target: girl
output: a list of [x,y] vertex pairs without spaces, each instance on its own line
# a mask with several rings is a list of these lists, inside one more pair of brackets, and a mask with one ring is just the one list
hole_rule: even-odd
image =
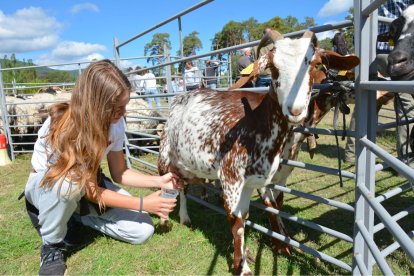
[[83,224],[117,239],[134,244],[140,244],[149,239],[155,230],[148,212],[154,214],[166,219],[176,204],[176,199],[168,199],[160,197],[160,190],[145,197],[134,197],[124,190],[118,187],[100,173],[100,163],[106,155],[111,177],[116,182],[130,187],[151,188],[178,188],[177,177],[171,173],[161,176],[146,175],[126,167],[123,152],[124,129],[123,118],[129,98],[131,86],[125,75],[109,60],[103,60],[92,64],[82,73],[73,90],[70,104],[55,104],[49,111],[49,117],[39,131],[32,158],[33,170],[29,177],[25,190],[26,202],[38,215],[39,233],[42,239],[40,275],[52,274],[63,275],[66,269],[64,254],[65,245],[64,241],[67,231],[69,218],[73,217]]

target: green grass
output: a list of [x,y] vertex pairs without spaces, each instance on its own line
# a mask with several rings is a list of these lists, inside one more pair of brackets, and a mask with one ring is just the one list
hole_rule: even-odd
[[[179,224],[178,207],[172,214],[173,230],[163,234],[158,227],[159,219],[153,216],[156,232],[150,240],[143,245],[132,245],[117,241],[84,227],[84,235],[94,241],[85,248],[72,254],[68,261],[68,275],[231,275],[233,252],[232,238],[226,217],[189,200],[189,214],[192,220],[191,228]],[[30,168],[30,155],[20,155],[11,165],[0,167],[0,275],[32,275],[38,273],[39,261],[40,240],[26,215],[23,201],[17,201],[18,195],[23,191]],[[256,262],[249,265],[255,275],[350,275],[351,273],[293,248],[292,257],[272,253],[270,238],[259,232],[246,227],[246,244]],[[354,217],[351,213],[285,193],[283,210],[293,214],[347,234],[352,236]],[[355,183],[345,178],[344,187],[340,188],[338,177],[310,171],[296,169],[288,181],[288,187],[353,205]],[[341,240],[286,220],[284,220],[291,237],[299,242],[350,264],[352,260],[352,245]],[[300,161],[337,168],[335,141],[333,137],[320,136],[317,151],[312,161],[307,153],[305,145],[299,157]],[[400,249],[386,258],[395,275],[414,275],[414,265]],[[377,173],[377,194],[407,182],[404,178],[398,177],[391,169]],[[413,203],[413,191],[408,191],[385,202],[385,206],[393,214]],[[395,154],[395,141],[392,133],[378,137],[378,143],[390,152]],[[252,207],[249,220],[267,227],[267,217],[265,212]],[[386,230],[381,230],[374,238],[382,249],[394,241]],[[409,215],[399,222],[405,230],[414,229],[413,215]],[[218,197],[211,192],[209,202],[219,205]],[[156,159],[152,154],[142,157],[147,161],[154,163]],[[346,163],[343,168],[350,171],[356,170],[352,164]],[[152,174],[154,170],[138,166],[142,170]],[[373,275],[382,274],[375,265]],[[324,122],[329,127],[332,118],[326,118]],[[198,195],[199,190],[195,185],[191,191]],[[128,189],[135,195],[140,191]],[[344,148],[344,141],[340,141],[340,147]],[[252,199],[259,201],[255,194]]]

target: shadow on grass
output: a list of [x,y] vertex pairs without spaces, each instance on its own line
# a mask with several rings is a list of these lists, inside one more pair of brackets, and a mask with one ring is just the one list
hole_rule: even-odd
[[[233,254],[233,238],[227,218],[219,213],[197,203],[189,200],[188,205],[189,214],[192,221],[191,229],[200,231],[216,249],[209,268],[204,274],[209,275],[214,273],[218,258],[220,256],[226,259],[230,273],[232,272]],[[292,274],[296,273],[299,266],[301,276],[316,273],[326,275],[339,270],[328,263],[322,267],[317,265],[314,257],[308,254],[304,254],[298,250],[293,250],[292,256],[283,256],[277,253],[273,253],[273,262],[272,271],[262,271],[262,257],[265,249],[272,250],[272,245],[270,237],[249,227],[246,227],[245,234],[245,238],[257,241],[257,247],[254,252],[249,253],[254,258],[254,263],[249,265],[255,275],[264,274],[268,274],[277,275],[281,273],[279,263],[282,259],[285,267],[287,266],[287,271],[283,270],[283,274]],[[254,223],[259,224],[265,227],[269,227],[267,212],[256,208],[250,208],[250,218]],[[209,193],[209,202],[221,207],[219,200],[217,195]],[[292,233],[294,234],[302,227],[292,222],[296,227],[291,227],[289,221],[287,226],[289,230],[293,229]],[[170,216],[174,221],[179,221],[177,208]],[[284,210],[293,214],[298,211],[291,207],[285,205]],[[283,258],[288,258],[288,261],[284,261]],[[193,191],[189,192],[194,195]],[[261,200],[256,201],[261,202]]]

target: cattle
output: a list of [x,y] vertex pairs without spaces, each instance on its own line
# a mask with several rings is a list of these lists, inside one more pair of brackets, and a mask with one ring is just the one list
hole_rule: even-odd
[[393,21],[390,26],[389,39],[395,44],[394,48],[388,57],[388,65],[387,70],[392,80],[414,80],[414,47],[413,49],[414,41],[414,4],[404,10],[403,15]]
[[[274,48],[266,55],[259,57],[254,66],[252,74],[247,78],[254,78],[266,68],[270,68],[272,73],[272,83],[267,94],[262,94],[244,91],[225,92],[205,89],[177,96],[174,102],[161,139],[158,166],[160,175],[171,171],[178,175],[185,184],[197,183],[201,179],[220,180],[225,208],[234,240],[234,250],[233,269],[236,274],[250,274],[251,272],[246,262],[247,255],[244,246],[244,224],[248,214],[250,199],[253,191],[269,185],[278,173],[282,153],[288,137],[293,128],[303,122],[308,113],[308,107],[314,78],[311,72],[322,65],[341,68],[343,64],[328,56],[321,56],[317,50],[316,39],[312,32],[306,31],[300,39],[283,38],[278,32],[274,31],[262,39],[259,45],[259,50],[271,35],[274,39]],[[185,208],[180,208],[180,222],[189,224],[190,220]],[[186,207],[185,195],[180,193],[180,206]]]

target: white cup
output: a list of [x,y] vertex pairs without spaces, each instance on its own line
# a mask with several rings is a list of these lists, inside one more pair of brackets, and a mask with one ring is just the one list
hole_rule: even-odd
[[161,196],[161,197],[166,198],[176,198],[178,196],[179,192],[178,190],[174,189],[162,189]]

